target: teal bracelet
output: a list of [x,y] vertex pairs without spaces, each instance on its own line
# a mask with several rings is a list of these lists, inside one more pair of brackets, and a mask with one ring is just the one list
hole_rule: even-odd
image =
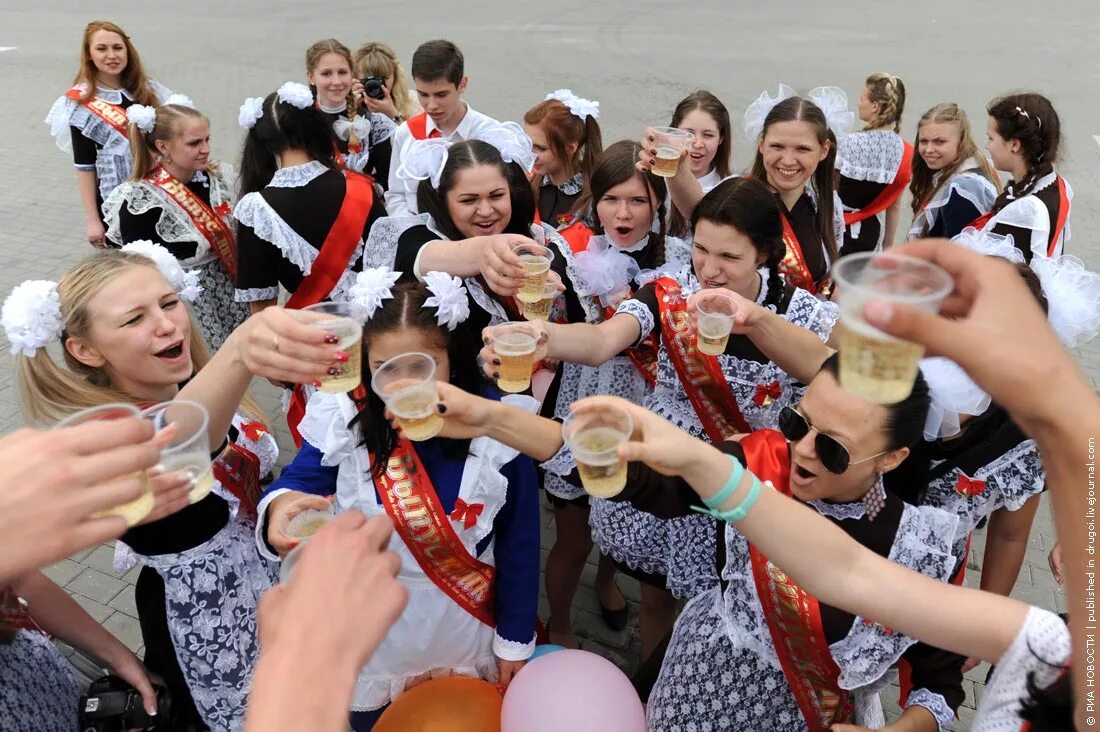
[[728,456],[733,466],[733,469],[729,477],[718,493],[708,498],[703,499],[705,505],[712,509],[717,509],[727,501],[740,483],[743,476],[744,470],[742,464],[733,457]]

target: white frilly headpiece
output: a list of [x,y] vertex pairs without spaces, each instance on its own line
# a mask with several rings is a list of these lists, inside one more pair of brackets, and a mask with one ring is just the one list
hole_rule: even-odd
[[173,105],[180,106],[192,109],[195,109],[195,103],[187,96],[180,93],[171,93],[163,104],[168,105]]
[[958,434],[961,428],[960,415],[976,416],[984,413],[990,406],[991,398],[953,361],[940,357],[928,357],[921,360],[920,368],[929,387],[930,405],[924,428],[925,439],[929,441]]
[[286,82],[279,87],[276,93],[279,100],[300,109],[305,109],[314,104],[313,94],[307,86],[299,82]]
[[[437,137],[423,140],[415,140],[406,145],[401,155],[401,160],[397,175],[401,178],[415,180],[430,180],[434,188],[438,188],[443,170],[448,160],[448,150],[452,144]],[[505,122],[477,131],[470,139],[480,140],[496,147],[505,162],[518,164],[528,173],[533,166],[535,157],[533,152],[531,139],[519,125],[513,122]]]
[[[431,292],[431,296],[425,300],[425,306],[437,308],[436,318],[439,325],[453,331],[458,325],[469,317],[470,311],[467,292],[460,278],[443,272],[433,271],[425,274],[423,278],[427,289]],[[366,309],[367,319],[371,318],[384,301],[393,298],[392,289],[403,273],[393,271],[387,266],[365,269],[357,275],[356,280],[349,291],[350,300]]]
[[600,103],[597,101],[586,99],[578,96],[569,89],[559,89],[547,95],[546,100],[557,100],[566,106],[574,116],[579,118],[583,121],[590,117],[594,119],[598,119],[600,115],[599,109]]
[[636,261],[608,242],[606,237],[592,237],[589,241],[586,249],[574,257],[574,269],[576,273],[577,293],[581,295],[600,297],[617,293],[627,287],[639,273],[640,269]]
[[[848,135],[855,120],[855,114],[849,110],[847,96],[838,86],[820,86],[810,91],[806,97],[822,110],[828,127],[839,141]],[[757,143],[763,131],[765,120],[775,106],[785,99],[796,96],[794,89],[784,84],[779,84],[777,96],[773,97],[766,90],[747,108],[742,122],[744,133],[750,142]]]
[[240,126],[245,129],[251,129],[263,115],[264,98],[260,97],[246,98],[239,109],[238,121]]
[[395,285],[402,273],[398,271],[393,271],[387,266],[366,269],[356,275],[356,281],[349,289],[349,296],[351,301],[361,306],[366,312],[366,318],[369,320],[384,301],[393,297],[391,288]]
[[[10,353],[33,357],[37,351],[52,342],[60,340],[64,328],[57,283],[45,280],[28,280],[15,287],[5,300],[0,315],[0,321],[10,344]],[[162,246],[143,240],[124,245],[121,250],[141,255],[153,260],[161,274],[184,300],[192,303],[203,290],[198,283],[198,273],[194,270],[185,272],[171,253]]]
[[[1067,255],[1052,258],[1034,255],[1029,266],[1039,279],[1043,295],[1047,302],[1048,322],[1066,348],[1076,348],[1096,336],[1100,329],[1100,274],[1087,270],[1080,259]],[[1024,255],[1015,245],[1012,235],[1002,236],[968,227],[953,239],[955,243],[982,254],[1001,257],[1016,263],[1024,263]]]
[[147,134],[153,131],[156,119],[156,111],[155,107],[138,104],[135,104],[126,109],[126,115],[129,122],[137,126],[143,133]]

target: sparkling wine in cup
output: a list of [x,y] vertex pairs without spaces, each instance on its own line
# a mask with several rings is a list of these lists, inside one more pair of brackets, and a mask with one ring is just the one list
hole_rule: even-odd
[[321,385],[320,390],[329,393],[344,393],[356,389],[361,383],[361,355],[362,325],[366,318],[366,313],[358,304],[347,302],[330,302],[326,301],[288,312],[302,322],[321,329],[336,336],[339,340],[335,346],[349,354],[349,361],[337,365],[341,373],[334,375],[325,375],[320,378]]
[[503,391],[513,393],[526,391],[530,386],[530,380],[535,364],[534,358],[539,334],[537,329],[526,323],[506,323],[492,328],[493,348],[501,362],[499,370],[498,387]]
[[738,308],[735,302],[721,294],[709,295],[705,293],[700,295],[696,303],[697,321],[697,346],[700,352],[710,355],[718,355],[724,353]]
[[585,491],[593,497],[610,498],[621,492],[625,486],[627,464],[618,457],[617,448],[629,439],[633,431],[632,419],[624,410],[614,406],[601,406],[577,409],[571,413],[563,423],[563,438],[570,448]]
[[656,159],[652,167],[653,174],[662,177],[674,177],[677,172],[682,152],[692,144],[694,137],[692,133],[672,127],[654,127]]
[[402,433],[408,440],[421,441],[434,437],[443,428],[444,420],[437,410],[438,398],[435,375],[436,364],[434,359],[426,354],[413,352],[399,355],[386,361],[377,368],[372,379],[372,389],[385,403],[387,408],[395,417],[401,428]]
[[516,295],[517,299],[525,303],[537,302],[542,299],[547,280],[550,267],[554,255],[551,249],[545,246],[528,244],[521,244],[512,250],[520,259],[525,271],[523,284],[520,290]]
[[157,404],[142,411],[142,416],[151,421],[157,432],[169,426],[176,426],[175,433],[168,445],[162,448],[158,467],[164,472],[185,472],[192,481],[193,487],[188,496],[191,504],[197,503],[211,492],[213,485],[212,463],[208,432],[209,419],[207,409],[197,402],[177,400]]

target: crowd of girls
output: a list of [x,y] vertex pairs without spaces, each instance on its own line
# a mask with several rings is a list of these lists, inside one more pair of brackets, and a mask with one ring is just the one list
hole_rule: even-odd
[[[408,604],[347,688],[352,729],[369,730],[404,691],[443,674],[478,676],[506,686],[533,656],[538,628],[540,488],[551,506],[557,535],[545,564],[548,641],[575,648],[572,602],[593,544],[601,551],[594,589],[608,626],[621,631],[629,616],[616,572],[639,579],[642,664],[634,677],[652,730],[881,728],[894,710],[897,730],[946,730],[964,699],[962,673],[981,660],[1001,660],[975,729],[996,729],[1028,699],[1033,731],[1058,728],[1068,709],[1066,628],[1057,617],[1005,600],[1021,569],[1033,518],[1050,477],[1030,432],[950,359],[925,358],[910,396],[895,405],[870,404],[840,387],[832,333],[838,318],[829,268],[842,256],[887,250],[899,239],[905,188],[913,199],[907,238],[953,238],[957,243],[904,249],[970,267],[964,247],[1015,262],[996,274],[1043,311],[1064,345],[1076,346],[1098,331],[1100,279],[1064,253],[1073,190],[1056,171],[1062,125],[1048,98],[1029,92],[991,101],[983,151],[963,110],[949,102],[926,111],[906,140],[904,82],[888,72],[867,75],[854,112],[839,87],[760,93],[740,120],[755,157],[749,171],[732,173],[732,114],[712,92],[696,90],[674,106],[670,125],[691,135],[671,178],[655,174],[657,131],[642,130],[638,140],[604,140],[599,103],[561,88],[529,107],[519,124],[491,119],[468,105],[463,53],[450,41],[428,41],[413,53],[410,81],[389,46],[321,40],[305,50],[305,78],[244,101],[237,116],[246,137],[236,170],[211,158],[210,123],[190,99],[147,79],[130,38],[114,23],[88,24],[77,78],[46,118],[60,145],[71,146],[90,244],[105,249],[53,281],[24,282],[4,303],[3,322],[16,356],[27,421],[49,424],[90,405],[188,400],[205,406],[217,488],[190,504],[172,475],[158,477],[158,509],[117,542],[117,567],[142,566],[135,595],[145,644],[144,669],[33,573],[5,586],[6,607],[19,595],[77,626],[73,642],[98,651],[150,701],[145,668],[168,685],[180,724],[240,730],[258,652],[257,607],[292,549],[291,520],[310,508],[388,518]],[[621,405],[635,420],[627,487],[611,499],[586,494],[558,423],[581,405]],[[434,364],[444,431],[425,441],[408,441],[368,384],[385,362],[407,353],[425,354]],[[75,712],[74,687],[62,659],[22,626],[0,650],[0,697],[27,715],[31,693],[50,696],[60,729]],[[500,375],[499,326],[526,318],[537,336],[538,367],[528,393],[504,396],[493,383]],[[247,393],[254,375],[287,386],[286,422],[299,448],[276,477],[274,423]],[[326,301],[349,302],[364,320],[361,350],[345,350],[296,311]],[[710,298],[736,310],[734,333],[717,356],[697,348],[694,314]],[[519,295],[526,271],[519,247],[550,260],[544,298],[554,300],[548,318],[535,318]],[[986,527],[980,595],[961,590],[974,532]],[[321,377],[340,373],[358,359],[364,384],[342,395],[317,390]],[[884,709],[878,694],[897,668],[901,675],[900,710]],[[975,628],[970,606],[998,615],[998,628]]]

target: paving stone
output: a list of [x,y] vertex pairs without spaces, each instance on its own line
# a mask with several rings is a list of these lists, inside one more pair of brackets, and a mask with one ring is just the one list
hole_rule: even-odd
[[114,609],[136,619],[138,617],[138,613],[135,601],[135,590],[133,586],[126,586],[110,601],[109,606]]
[[72,594],[73,599],[94,619],[100,623],[106,620],[115,610],[110,607],[80,594]]
[[77,577],[84,570],[84,566],[70,559],[65,559],[42,569],[43,573],[58,585],[64,586]]
[[105,628],[118,638],[122,643],[135,653],[143,647],[141,631],[138,621],[134,618],[124,613],[114,612],[103,624]]
[[126,585],[121,580],[92,568],[88,568],[66,586],[66,589],[73,593],[79,594],[105,604],[109,603]]

